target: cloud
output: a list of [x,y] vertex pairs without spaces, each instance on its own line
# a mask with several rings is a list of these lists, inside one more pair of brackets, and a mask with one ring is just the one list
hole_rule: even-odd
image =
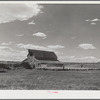
[[32,49],[39,50],[50,51],[55,52],[58,57],[61,55],[63,55],[63,53],[58,51],[56,50],[60,48],[64,48],[65,47],[58,45],[59,46],[56,45],[52,48],[47,47],[49,46],[42,46],[30,44],[26,44],[20,43],[16,45],[18,48],[25,49]]
[[61,55],[57,58],[61,61],[64,62],[71,62],[76,61],[74,60],[75,56],[69,56]]
[[6,3],[4,4],[0,4],[0,24],[5,23],[11,22],[17,20],[21,21],[28,20],[28,19],[34,17],[32,16],[36,16],[42,11],[40,10],[44,7],[42,6],[41,6],[37,4],[29,4],[31,3],[27,4],[23,3],[24,4],[20,3],[21,4],[17,3],[19,4],[15,3],[17,4],[13,3],[9,4],[11,3],[8,4]]
[[54,50],[47,47],[49,46],[44,47],[46,46],[42,46],[30,44],[24,44],[20,43],[15,45],[17,46],[17,47],[21,49],[22,49],[24,50],[19,50],[21,51],[15,49],[8,46],[0,46],[0,60],[13,61],[21,61],[25,59],[27,57],[28,51],[24,49],[35,49],[48,51],[52,51],[56,53],[58,57],[59,60],[62,61],[66,61],[69,62],[67,61],[74,62],[96,62],[100,61],[100,59],[97,58],[93,56],[87,56],[83,57],[85,56],[80,57],[70,56],[66,56],[61,52],[59,52],[54,49]]
[[58,51],[57,50],[57,49],[62,48],[64,47],[58,46],[60,47],[57,46],[56,48],[56,46],[52,48],[50,48],[47,46],[42,46],[30,44],[26,44],[20,43],[16,45],[18,48],[25,49],[32,49],[39,50],[50,51],[55,52],[58,57],[61,55],[63,55],[63,53]]
[[31,25],[35,25],[35,23],[36,22],[32,21],[27,24]]
[[58,56],[64,54],[62,52],[58,52],[58,51],[52,48],[53,49],[49,48],[47,47],[49,46],[42,46],[30,44],[25,44],[21,43],[17,44],[14,43],[14,46],[16,47],[11,48],[13,47],[8,47],[10,46],[12,42],[8,42],[10,43],[1,43],[0,48],[0,60],[11,61],[21,61],[25,59],[26,57],[27,59],[28,50],[26,49],[34,49],[38,50],[51,51],[56,53],[57,55]]
[[55,52],[57,56],[62,55],[63,55],[63,52],[55,51],[53,52]]
[[96,49],[95,45],[94,47],[93,44],[83,43],[84,44],[79,44],[78,48],[85,49],[85,50],[92,49]]
[[15,51],[13,49],[7,46],[0,46],[0,49],[2,50],[6,49],[5,50]]
[[88,19],[84,21],[91,22],[91,21],[92,20]]
[[89,19],[88,19],[84,21],[90,22],[91,25],[95,25],[97,24],[95,23],[100,21],[100,19],[96,18],[95,18],[91,20]]
[[60,56],[59,59],[64,60],[71,59],[71,60],[75,58],[75,56]]
[[91,20],[93,21],[92,22],[100,21],[100,19],[96,18]]
[[[14,42],[11,42],[7,43],[1,43],[0,48],[0,60],[11,61],[21,61],[25,59],[26,57],[27,59],[28,50],[26,49],[34,49],[38,50],[51,51],[55,52],[57,55],[61,55],[63,54],[59,52],[50,48],[47,47],[49,46],[42,46],[30,44],[25,44],[21,43],[17,44],[14,43],[14,46],[16,47],[11,48],[13,47],[8,47]],[[20,50],[17,50],[19,49],[20,47]],[[17,48],[17,49],[13,49],[16,48]]]
[[74,36],[70,38],[73,40],[76,39],[76,36]]
[[40,37],[44,39],[48,36],[47,35],[41,32],[37,32],[39,33],[34,33],[33,36],[34,36]]
[[100,59],[97,58],[93,56],[88,56],[84,57],[81,57],[77,58],[77,57],[73,59],[77,61],[79,61],[83,62],[81,61],[86,62],[98,62]]
[[18,37],[24,36],[24,34],[16,34],[16,36],[20,36]]
[[9,42],[7,43],[1,43],[1,45],[10,45],[14,42]]
[[57,49],[64,48],[64,46],[58,45],[50,45],[46,47],[53,49]]
[[86,56],[86,57],[74,58],[75,59],[96,59],[96,57],[92,56]]
[[91,20],[89,19],[85,20],[88,22],[95,22],[100,21],[100,19],[96,18],[95,18]]
[[81,57],[69,56],[60,56],[59,59],[61,61],[67,62],[65,61],[70,62],[96,62],[100,61],[100,59],[96,58],[98,57],[90,56]]
[[9,61],[20,61],[24,60],[27,56],[28,52],[27,50],[21,50],[19,51],[12,48],[8,46],[0,46],[0,60]]
[[92,25],[96,25],[96,23],[92,22],[93,23],[89,23]]
[[64,48],[64,46],[57,45],[47,46],[42,46],[31,44],[26,44],[20,43],[16,45],[18,46],[16,47],[27,49],[34,49],[41,50],[50,51],[54,51],[58,54],[62,54],[60,52],[56,51],[55,50],[55,49]]
[[24,60],[27,56],[28,52],[27,54],[27,51],[18,51],[14,50],[12,53],[12,51],[8,51],[4,49],[5,50],[1,50],[0,48],[0,60],[9,61],[20,61]]
[[46,47],[37,45],[29,44],[24,44],[21,43],[17,44],[17,47],[27,49],[35,49],[40,50],[53,51],[51,49]]

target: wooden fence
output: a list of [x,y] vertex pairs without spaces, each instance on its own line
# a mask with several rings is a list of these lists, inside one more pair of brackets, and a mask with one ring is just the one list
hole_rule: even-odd
[[50,64],[40,64],[40,66],[36,69],[43,70],[59,70],[72,71],[88,71],[92,70],[90,71],[95,70],[100,70],[100,64],[95,65],[97,64],[83,64],[85,65],[81,64],[75,64],[71,65],[73,64],[68,65],[70,64],[66,65],[68,64],[64,64],[60,63],[62,64],[58,63],[59,64],[55,63],[57,64],[52,64],[48,63]]

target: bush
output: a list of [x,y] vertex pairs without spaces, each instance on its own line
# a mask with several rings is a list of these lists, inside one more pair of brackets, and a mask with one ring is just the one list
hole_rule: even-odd
[[10,70],[10,67],[6,64],[0,64],[0,70],[4,71],[6,68],[6,70]]

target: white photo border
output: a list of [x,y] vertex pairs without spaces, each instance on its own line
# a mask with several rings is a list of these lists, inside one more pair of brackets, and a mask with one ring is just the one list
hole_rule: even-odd
[[[100,99],[100,91],[94,90],[90,91],[92,90],[0,90],[0,99]],[[32,3],[47,4],[100,4],[100,1],[0,1],[0,3]]]

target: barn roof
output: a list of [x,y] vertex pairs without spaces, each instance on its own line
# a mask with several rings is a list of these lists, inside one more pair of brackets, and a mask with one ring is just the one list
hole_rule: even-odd
[[43,60],[54,61],[58,61],[57,58],[56,54],[54,52],[48,51],[36,50],[28,49],[29,54],[28,55],[32,56],[36,56],[34,57],[38,60]]

